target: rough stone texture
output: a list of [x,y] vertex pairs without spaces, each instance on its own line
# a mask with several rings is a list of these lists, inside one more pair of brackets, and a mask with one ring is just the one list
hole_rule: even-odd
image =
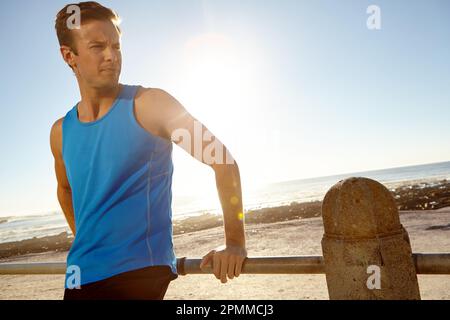
[[[324,258],[328,290],[330,299],[420,299],[417,277],[412,257],[412,253],[408,235],[399,220],[399,214],[394,200],[388,189],[376,181],[366,178],[356,177],[340,181],[329,190],[325,196],[322,206],[322,213],[325,232],[322,241],[322,249]],[[367,280],[373,274],[366,271],[371,264],[380,267],[381,289],[368,289]]]

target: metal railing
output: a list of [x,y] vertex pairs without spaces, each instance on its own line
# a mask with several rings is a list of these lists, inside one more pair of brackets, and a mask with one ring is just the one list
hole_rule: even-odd
[[[245,261],[241,273],[244,274],[325,274],[323,258],[320,256],[280,256],[278,257],[248,257]],[[450,253],[414,253],[413,258],[417,274],[425,274],[446,275],[450,274]],[[66,263],[62,262],[51,262],[49,263],[4,263],[0,264],[0,275],[27,274],[66,274]],[[201,258],[189,258],[183,257],[177,259],[177,270],[179,275],[196,274],[211,274],[213,270],[209,266],[203,270],[200,269]]]

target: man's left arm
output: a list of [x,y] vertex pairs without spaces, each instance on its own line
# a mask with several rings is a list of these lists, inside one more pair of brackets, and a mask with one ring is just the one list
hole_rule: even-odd
[[174,142],[197,160],[209,166],[214,170],[217,189],[223,212],[225,235],[225,245],[214,249],[204,256],[200,266],[203,270],[212,261],[213,274],[223,283],[227,283],[227,275],[230,280],[240,275],[243,263],[247,256],[245,236],[242,194],[239,167],[227,148],[199,121],[192,116],[175,98],[162,89],[153,88],[145,90],[140,99],[145,106],[140,110],[146,110],[140,116],[143,125],[153,128],[154,132],[161,136]]
[[233,164],[219,164],[214,166],[217,188],[223,212],[226,243],[224,248],[220,247],[210,251],[203,259],[200,267],[202,268],[208,264],[211,259],[213,262],[213,270],[216,277],[223,283],[227,283],[227,278],[232,279],[239,276],[241,272],[243,263],[247,255],[245,239],[244,221],[241,186],[239,168],[236,162]]

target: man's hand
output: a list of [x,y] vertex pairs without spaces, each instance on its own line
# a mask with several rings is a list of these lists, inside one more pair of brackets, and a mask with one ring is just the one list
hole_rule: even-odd
[[211,261],[214,274],[216,278],[221,280],[222,284],[227,282],[227,278],[232,279],[239,276],[241,272],[243,263],[247,256],[247,252],[245,247],[234,245],[230,245],[226,246],[221,246],[215,249],[210,251],[207,255],[204,256],[200,266],[201,270]]

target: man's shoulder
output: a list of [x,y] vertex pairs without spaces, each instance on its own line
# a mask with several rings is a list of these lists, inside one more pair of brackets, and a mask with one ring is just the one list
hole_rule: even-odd
[[62,124],[65,118],[65,116],[62,117],[56,120],[53,124],[51,128],[51,132],[54,133],[60,133],[62,130]]
[[163,89],[161,89],[163,88],[138,86],[136,93],[135,99],[138,100],[142,102],[157,102],[162,99],[166,99],[169,95],[169,93]]
[[149,132],[153,134],[167,139],[169,137],[165,129],[167,118],[168,105],[167,101],[170,96],[164,89],[158,88],[150,88],[139,86],[136,92],[134,104],[134,111],[137,122],[145,129]]
[[61,117],[55,121],[54,122],[51,128],[51,133],[54,134],[62,134],[62,129],[64,120],[66,119],[68,115],[66,113],[66,115]]
[[55,156],[61,152],[62,132],[62,123],[65,117],[61,117],[53,123],[53,124],[50,131],[50,143],[52,152]]
[[167,91],[161,88],[148,88],[140,86],[139,87],[136,92],[135,99],[135,107],[136,111],[142,115],[147,115],[148,118],[162,120],[169,111],[175,100]]

